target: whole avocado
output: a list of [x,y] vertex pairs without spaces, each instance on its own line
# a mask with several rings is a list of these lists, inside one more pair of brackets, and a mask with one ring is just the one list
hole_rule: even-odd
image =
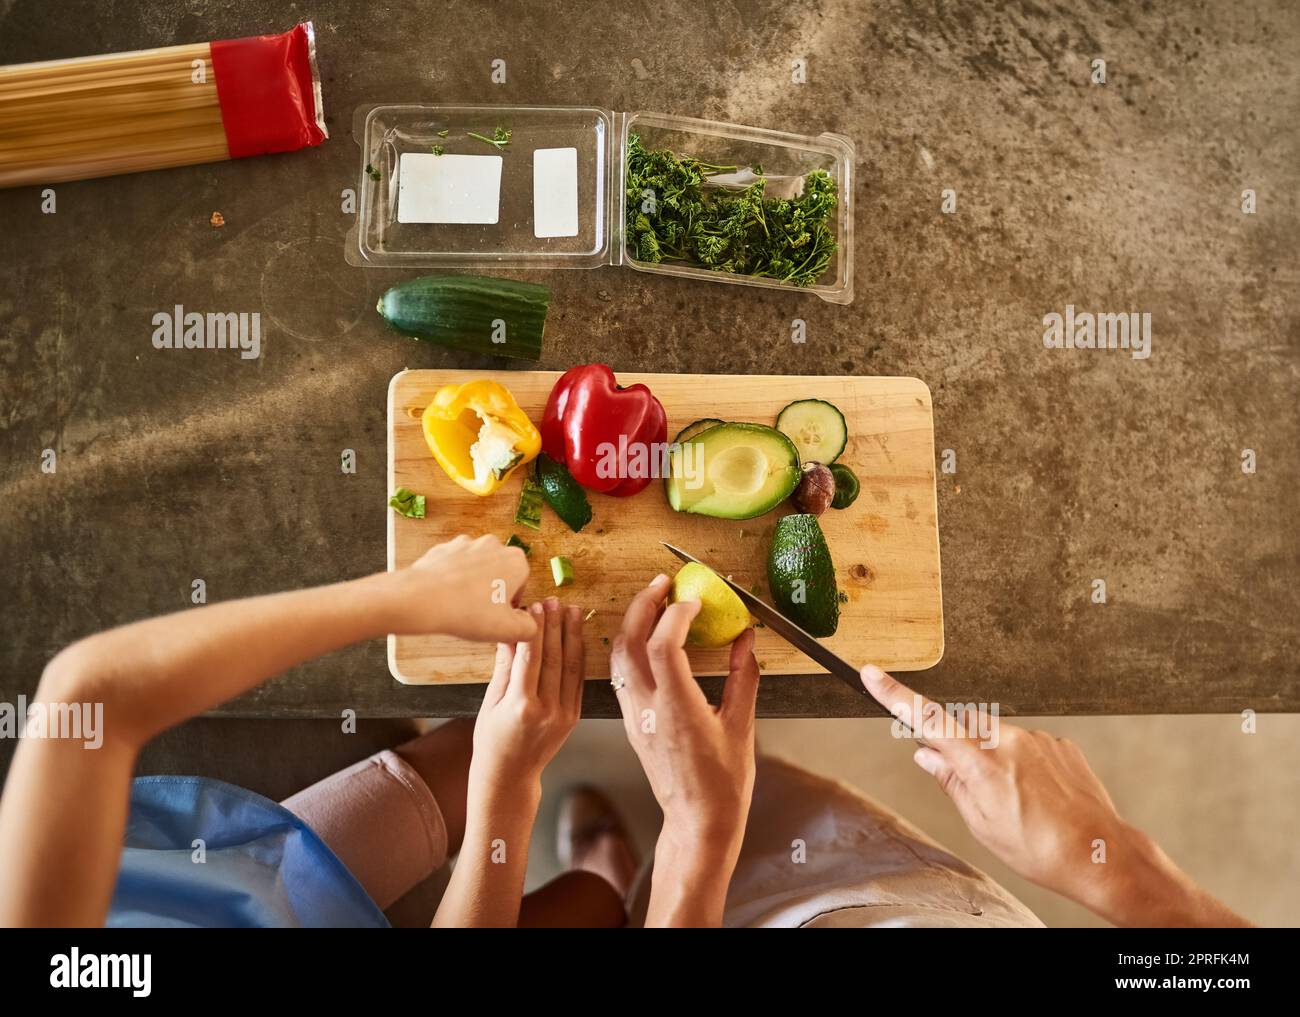
[[839,626],[840,602],[834,567],[827,543],[816,516],[802,513],[788,515],[779,520],[774,531],[769,551],[768,580],[774,603],[778,610],[812,635],[822,637],[833,635]]

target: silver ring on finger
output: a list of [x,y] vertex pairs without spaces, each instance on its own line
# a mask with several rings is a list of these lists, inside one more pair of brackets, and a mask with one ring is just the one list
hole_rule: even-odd
[[610,684],[613,690],[617,692],[625,686],[627,680],[622,676],[616,672],[611,675]]

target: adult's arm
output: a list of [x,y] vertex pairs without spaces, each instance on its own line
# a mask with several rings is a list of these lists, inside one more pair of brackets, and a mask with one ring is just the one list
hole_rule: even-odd
[[1121,818],[1111,798],[1075,743],[1046,733],[1000,722],[996,738],[981,738],[960,721],[946,721],[941,707],[913,692],[877,667],[867,666],[861,673],[867,691],[924,741],[913,756],[918,765],[935,777],[977,839],[1020,876],[1072,899],[1115,925],[1127,927],[1209,926],[1218,927],[1245,926],[1249,923],[1207,892],[1171,860],[1153,839]]

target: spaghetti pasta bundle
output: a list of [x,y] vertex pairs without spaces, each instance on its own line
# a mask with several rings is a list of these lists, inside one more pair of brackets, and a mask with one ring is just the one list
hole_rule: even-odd
[[311,23],[282,34],[108,55],[0,67],[0,187],[51,183],[224,160],[315,145],[326,138]]

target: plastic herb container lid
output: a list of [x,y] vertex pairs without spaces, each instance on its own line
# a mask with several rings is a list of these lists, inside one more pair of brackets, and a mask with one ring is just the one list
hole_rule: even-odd
[[[360,107],[354,115],[353,134],[360,148],[357,223],[348,233],[345,252],[349,264],[366,267],[490,270],[491,266],[525,269],[575,268],[626,265],[640,271],[719,283],[812,293],[831,303],[847,304],[853,299],[853,143],[833,132],[809,136],[650,112],[619,113],[595,108],[470,105],[389,104]],[[635,132],[645,149],[665,149],[714,164],[761,170],[768,197],[797,196],[808,173],[821,169],[834,181],[836,202],[828,220],[837,246],[823,272],[812,285],[722,271],[682,261],[639,261],[625,234],[629,201],[643,200],[626,187],[629,136]],[[434,155],[475,156],[490,173],[478,175],[499,190],[495,221],[403,221],[403,166],[413,189],[416,169],[453,167],[433,160]],[[565,236],[538,236],[540,221],[555,221],[553,210],[534,207],[550,193],[539,185],[543,150],[564,155],[562,164],[576,169],[567,199],[576,202],[576,230]]]

